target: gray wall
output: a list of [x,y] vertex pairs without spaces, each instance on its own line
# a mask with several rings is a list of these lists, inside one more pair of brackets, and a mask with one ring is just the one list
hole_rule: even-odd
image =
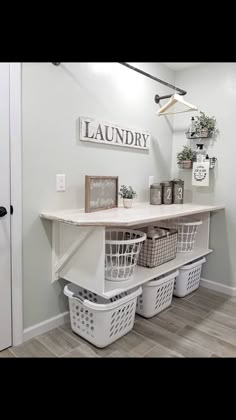
[[[22,67],[23,146],[23,271],[24,293],[24,329],[67,311],[67,300],[63,295],[64,280],[51,284],[51,223],[39,219],[39,211],[49,209],[84,208],[84,175],[110,175],[119,176],[120,184],[130,184],[138,191],[138,201],[149,201],[148,176],[154,174],[156,182],[169,179],[172,153],[172,121],[164,118],[158,118],[154,115],[158,107],[154,102],[154,94],[165,94],[170,91],[163,86],[115,63],[107,65],[96,63],[67,63],[58,68],[49,63],[24,63]],[[151,131],[152,139],[150,152],[110,146],[100,146],[78,141],[78,116],[91,116],[126,126]],[[164,80],[174,83],[174,72],[157,63],[133,63],[136,65]],[[67,177],[67,189],[65,193],[57,193],[55,187],[56,173],[65,173]],[[233,141],[232,129],[230,133]]]
[[204,265],[202,276],[207,279],[230,286],[236,287],[236,266],[235,249],[236,227],[236,196],[234,188],[236,160],[236,145],[234,128],[235,124],[236,94],[236,63],[207,63],[198,67],[176,73],[176,84],[187,91],[186,100],[196,105],[209,115],[216,117],[220,134],[215,141],[207,141],[209,154],[218,158],[217,166],[215,170],[210,171],[210,187],[191,187],[191,171],[178,170],[176,160],[176,153],[181,150],[183,144],[191,144],[186,139],[184,133],[189,125],[191,117],[197,113],[190,113],[180,114],[174,118],[174,130],[172,164],[172,176],[179,177],[185,180],[187,199],[200,203],[209,203],[214,202],[226,205],[226,210],[213,214],[210,233],[210,247],[215,250],[208,258],[208,263]]

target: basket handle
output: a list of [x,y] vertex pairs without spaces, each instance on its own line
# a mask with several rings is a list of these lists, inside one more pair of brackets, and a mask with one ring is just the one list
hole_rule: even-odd
[[71,298],[72,296],[72,298],[77,300],[82,304],[89,309],[91,309],[91,305],[89,300],[82,298],[82,297],[75,294],[72,294]]
[[180,268],[182,269],[186,269],[186,270],[191,268],[192,269],[206,262],[206,258],[204,256],[202,259],[192,263],[187,264]]
[[84,304],[85,299],[80,296],[77,295],[73,293],[72,295],[72,299],[73,298],[77,300],[81,303]]
[[70,298],[76,299],[77,300],[82,304],[87,307],[90,307],[86,304],[87,300],[82,297],[77,295],[69,290],[68,288],[65,288],[64,293]]
[[[99,310],[99,306],[101,310],[109,310],[117,307],[117,301],[104,305],[105,304],[100,304],[98,305],[93,303],[88,300],[85,300],[79,296],[70,291],[66,286],[64,290],[64,294],[69,297],[77,300],[81,303],[86,307],[90,309],[94,309]],[[143,288],[139,287],[132,293],[132,296],[130,295],[125,296],[118,301],[120,305],[132,299],[133,299],[142,294],[142,289]]]

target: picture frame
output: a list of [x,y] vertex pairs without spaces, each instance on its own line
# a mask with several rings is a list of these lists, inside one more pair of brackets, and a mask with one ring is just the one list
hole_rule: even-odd
[[118,190],[119,176],[91,176],[85,175],[85,213],[89,213],[92,212],[105,210],[118,207]]

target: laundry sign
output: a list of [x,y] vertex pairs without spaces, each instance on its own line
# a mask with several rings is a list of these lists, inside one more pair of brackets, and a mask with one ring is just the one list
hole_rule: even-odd
[[209,162],[195,162],[193,163],[192,180],[192,185],[197,186],[209,186]]
[[109,145],[125,147],[129,147],[138,149],[149,150],[150,144],[150,140],[151,136],[149,132],[141,130],[135,129],[126,128],[118,125],[93,119],[89,117],[80,117],[80,140],[83,141]]

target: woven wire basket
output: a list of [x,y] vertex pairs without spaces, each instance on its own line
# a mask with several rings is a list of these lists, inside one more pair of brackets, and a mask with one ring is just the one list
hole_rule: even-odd
[[213,132],[208,130],[203,130],[197,129],[195,133],[192,133],[188,131],[185,132],[187,140],[188,139],[195,139],[208,138],[212,138],[213,136]]
[[144,243],[139,255],[138,265],[150,268],[156,267],[162,264],[175,258],[177,250],[177,229],[162,228],[165,234],[157,238],[153,238],[147,237],[147,239]]
[[133,276],[135,267],[136,267],[139,255],[142,245],[146,238],[146,233],[140,231],[124,229],[106,229],[105,256],[105,279],[112,281],[121,281],[130,279]]

